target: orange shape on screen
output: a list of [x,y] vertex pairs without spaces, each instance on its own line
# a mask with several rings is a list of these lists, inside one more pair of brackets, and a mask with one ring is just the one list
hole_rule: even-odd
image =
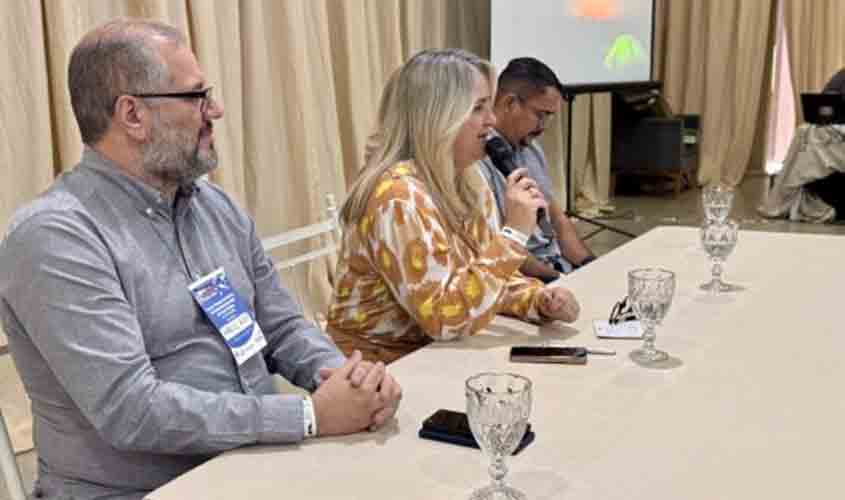
[[596,20],[607,20],[617,16],[620,10],[618,0],[572,0],[572,15],[579,17],[584,17]]

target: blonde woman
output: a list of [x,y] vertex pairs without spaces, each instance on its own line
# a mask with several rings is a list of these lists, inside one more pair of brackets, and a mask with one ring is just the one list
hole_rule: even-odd
[[524,243],[536,224],[536,211],[546,203],[536,185],[520,168],[508,178],[507,204],[508,226],[499,229],[493,196],[477,172],[475,163],[483,157],[485,139],[495,123],[492,107],[496,73],[488,62],[460,49],[421,51],[390,77],[380,103],[377,126],[367,146],[365,165],[340,212],[345,230],[327,327],[343,352],[360,349],[368,360],[392,361],[434,340],[450,340],[479,332],[499,313],[534,321],[554,320],[575,321],[580,309],[572,293],[560,287],[544,287],[540,281],[524,277],[517,272],[527,255]]

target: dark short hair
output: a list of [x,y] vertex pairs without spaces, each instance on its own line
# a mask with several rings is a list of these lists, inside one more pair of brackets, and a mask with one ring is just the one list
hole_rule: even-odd
[[512,93],[524,98],[528,98],[540,93],[547,87],[553,87],[563,96],[562,85],[552,69],[537,59],[530,57],[512,59],[500,74],[498,80],[499,95],[506,93]]
[[120,95],[159,91],[169,78],[168,69],[159,54],[158,48],[153,39],[157,37],[182,45],[186,40],[181,32],[171,26],[152,20],[120,18],[111,21],[94,29],[84,36],[71,53],[68,69],[68,84],[72,107],[84,143],[93,144],[99,141],[107,131],[113,115],[115,102]]

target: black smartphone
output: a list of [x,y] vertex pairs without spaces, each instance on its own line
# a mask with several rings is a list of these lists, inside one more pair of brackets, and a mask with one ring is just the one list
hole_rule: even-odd
[[510,352],[510,361],[515,362],[538,363],[582,364],[586,364],[587,360],[587,349],[583,347],[563,347],[541,346],[513,346]]
[[[422,427],[419,432],[419,437],[475,448],[480,448],[473,436],[466,413],[443,409],[439,409],[432,415],[424,420]],[[535,440],[535,435],[529,422],[526,431],[520,443],[513,453],[515,455]]]

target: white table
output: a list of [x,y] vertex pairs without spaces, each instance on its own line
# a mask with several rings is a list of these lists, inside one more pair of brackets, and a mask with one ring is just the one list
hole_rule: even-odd
[[[502,317],[486,333],[457,343],[430,346],[391,365],[406,393],[395,425],[378,433],[314,440],[295,446],[255,447],[228,452],[151,493],[150,499],[465,499],[472,489],[487,482],[486,461],[478,451],[419,439],[416,434],[422,419],[440,407],[464,410],[463,380],[483,370],[506,370],[526,375],[534,381],[535,397],[532,419],[538,439],[511,461],[508,481],[534,499],[752,499],[841,498],[845,494],[840,478],[845,450],[845,400],[842,396],[845,366],[840,360],[845,350],[845,300],[843,296],[845,237],[742,232],[736,252],[727,262],[725,280],[748,287],[740,293],[713,299],[696,288],[709,277],[709,267],[699,246],[697,228],[664,227],[653,230],[565,279],[582,302],[582,318],[572,326],[536,327]],[[626,355],[640,340],[596,340],[590,320],[607,317],[614,302],[626,293],[626,270],[654,264],[677,271],[679,289],[663,327],[658,329],[657,345],[672,354],[678,366],[663,371],[637,367]],[[536,343],[548,338],[565,339],[568,344],[617,348],[617,357],[592,356],[586,366],[510,364],[507,360],[510,344]]]

